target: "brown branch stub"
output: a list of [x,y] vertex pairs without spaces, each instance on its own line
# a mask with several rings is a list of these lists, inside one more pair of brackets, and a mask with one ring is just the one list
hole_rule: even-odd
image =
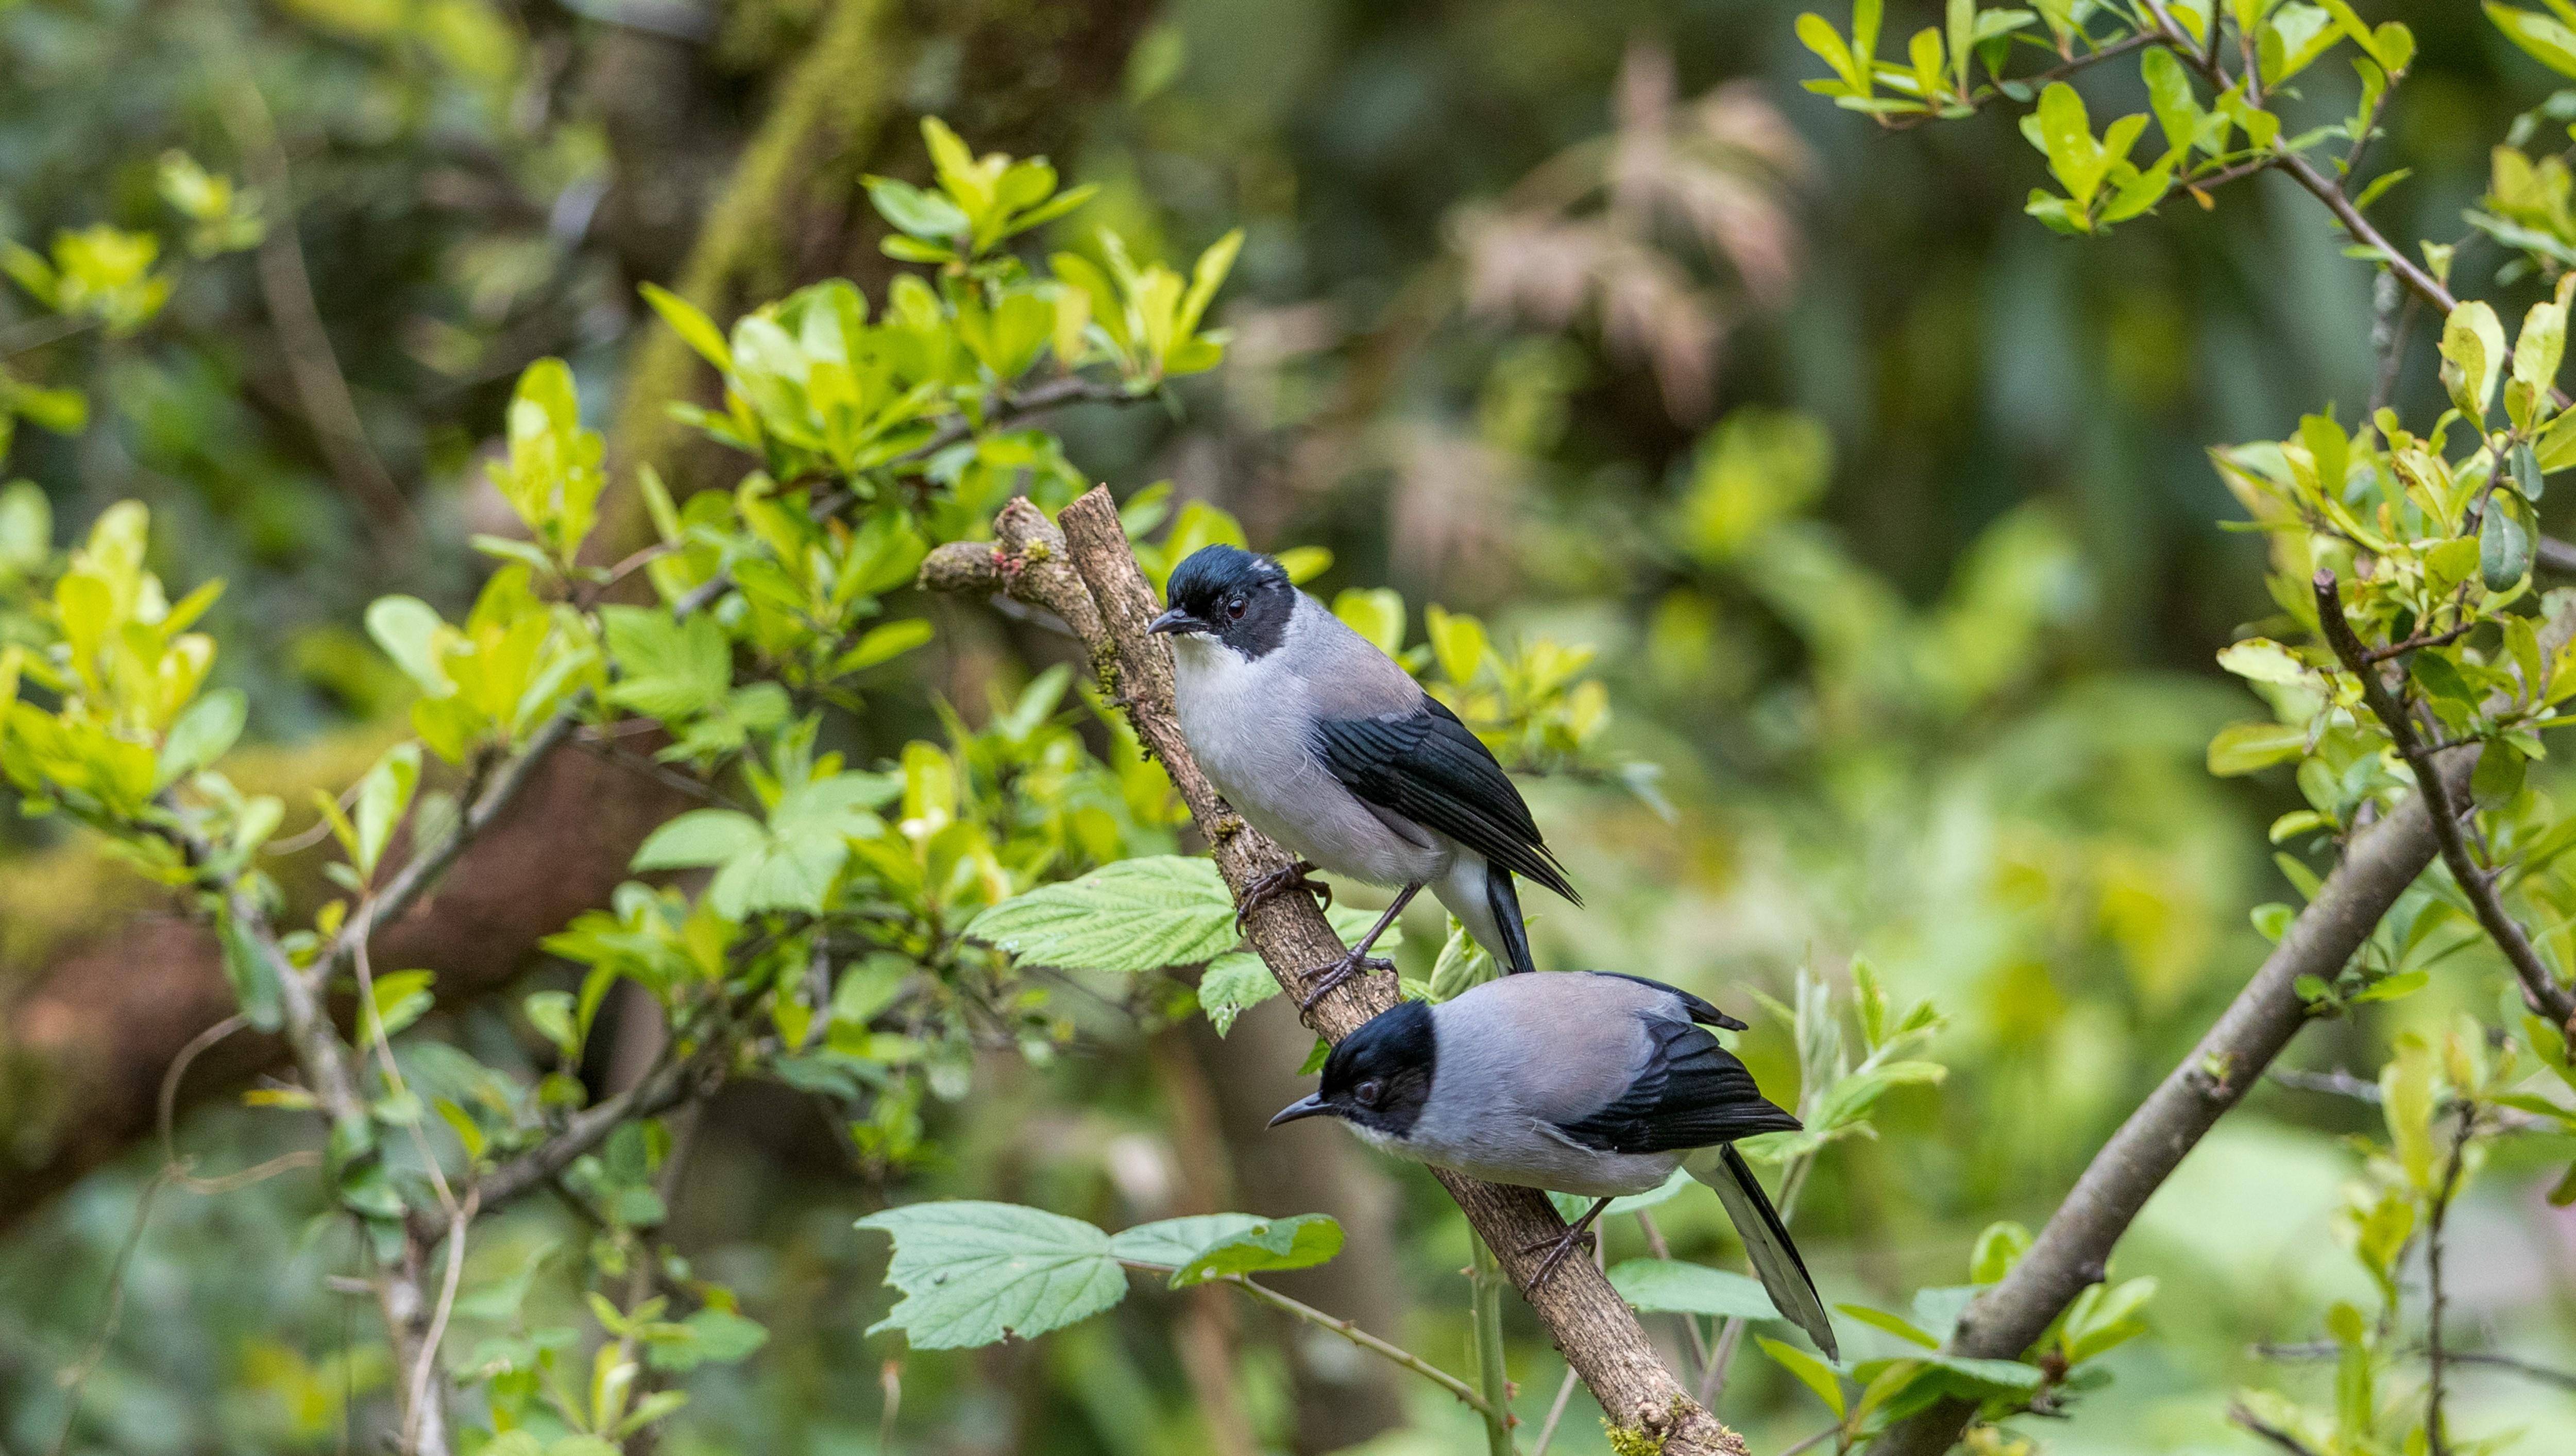
[[2494,879],[2476,861],[2461,830],[2462,809],[2433,763],[2433,752],[2422,741],[2404,707],[2390,691],[2375,662],[2344,614],[2335,573],[2320,569],[2312,583],[2322,633],[2344,668],[2358,679],[2365,701],[2417,778],[2422,796],[2432,808],[2431,824],[2443,858],[2484,929],[2509,962],[2523,986],[2526,1001],[2563,1030],[2576,1018],[2576,997],[2540,957],[2535,947],[2505,906]]
[[[1104,486],[1065,507],[1059,529],[1023,499],[1008,504],[995,522],[1001,548],[977,546],[982,562],[951,546],[924,564],[924,584],[1000,592],[1056,613],[1085,641],[1104,686],[1118,697],[1141,740],[1166,768],[1239,902],[1252,882],[1292,862],[1288,852],[1235,818],[1191,757],[1174,713],[1168,645],[1145,630],[1158,607]],[[1672,1456],[1745,1456],[1743,1440],[1693,1401],[1658,1356],[1632,1311],[1588,1261],[1569,1261],[1535,1292],[1528,1285],[1540,1258],[1519,1251],[1561,1233],[1563,1225],[1552,1204],[1537,1190],[1488,1184],[1434,1170],[1615,1426],[1637,1432]],[[1346,948],[1309,896],[1277,896],[1248,909],[1247,938],[1287,991],[1296,992],[1301,971],[1340,957]],[[1363,976],[1345,982],[1304,1013],[1307,1025],[1336,1042],[1397,1001],[1391,977]]]

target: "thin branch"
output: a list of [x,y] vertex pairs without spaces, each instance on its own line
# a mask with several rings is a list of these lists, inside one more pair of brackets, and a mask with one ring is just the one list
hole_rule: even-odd
[[[2106,1278],[2109,1255],[2138,1212],[2216,1121],[2237,1103],[2311,1018],[2296,983],[2309,974],[2331,980],[2361,948],[2382,917],[2439,853],[2423,794],[2417,794],[2358,836],[2255,974],[2199,1042],[2103,1145],[2013,1271],[1970,1306],[1948,1346],[1949,1353],[1976,1358],[2018,1358],[2085,1288]],[[1946,1401],[1893,1427],[1873,1448],[1874,1456],[1937,1456],[1955,1442],[1974,1408],[1962,1402]],[[2464,790],[2476,752],[2443,755],[2437,782]]]
[[447,1238],[447,1264],[440,1294],[419,1351],[410,1384],[401,1448],[410,1451],[424,1411],[430,1406],[429,1391],[437,1372],[437,1354],[457,1297],[465,1251],[465,1231],[479,1208],[479,1190],[469,1190],[463,1202],[451,1216]]
[[414,854],[374,898],[373,914],[354,918],[342,933],[324,965],[334,972],[352,963],[360,938],[371,934],[374,926],[397,922],[482,833],[510,806],[551,752],[571,735],[578,723],[582,699],[577,696],[558,711],[499,772],[436,845]]
[[[716,1074],[716,1067],[697,1058],[669,1063],[631,1088],[571,1115],[561,1130],[475,1179],[470,1188],[484,1207],[497,1207],[551,1181],[580,1157],[599,1146],[627,1119],[654,1116],[706,1091]],[[414,1236],[432,1247],[446,1225],[425,1212],[414,1212],[409,1225]]]
[[317,305],[292,214],[289,165],[271,113],[254,79],[237,65],[222,110],[237,145],[244,151],[275,214],[257,251],[256,270],[299,400],[334,475],[364,505],[380,551],[396,551],[418,534],[418,523],[408,500],[372,448]]
[[[1703,1377],[1711,1365],[1711,1351],[1696,1316],[1683,1311],[1678,1316],[1686,1333],[1692,1357],[1694,1372]],[[1637,1209],[1635,1216],[1651,1257],[1667,1261],[1672,1258],[1668,1244],[1648,1209]]]
[[2289,1456],[2321,1456],[2316,1451],[2294,1435],[2261,1419],[2243,1404],[2237,1404],[2230,1407],[2228,1419],[2250,1433],[2266,1441]]
[[1356,1326],[1352,1321],[1338,1318],[1258,1283],[1241,1274],[1223,1275],[1221,1282],[1233,1284],[1251,1296],[1301,1320],[1339,1335],[1356,1345],[1440,1386],[1479,1414],[1487,1413],[1487,1403],[1473,1386],[1417,1356]]
[[2449,1456],[2443,1408],[2446,1354],[2442,1340],[2445,1308],[2443,1235],[2450,1205],[2456,1195],[2476,1117],[2475,1103],[2461,1104],[2442,1182],[2431,1210],[2427,1235],[2428,1314],[2425,1348],[2428,1367],[2426,1394],[2426,1437],[2429,1456]]
[[2320,570],[2312,582],[2322,633],[2345,668],[2357,677],[2366,703],[2416,776],[2422,795],[2431,805],[2432,826],[2444,860],[2483,927],[2512,966],[2532,1007],[2550,1017],[2567,1034],[2576,1035],[2576,998],[2540,958],[2535,948],[2505,907],[2493,877],[2476,862],[2461,831],[2461,812],[2403,706],[2394,698],[2344,614],[2336,578],[2330,570]]
[[[1104,691],[1122,704],[1144,747],[1163,764],[1238,900],[1258,878],[1291,862],[1287,853],[1225,807],[1189,753],[1173,710],[1169,646],[1146,629],[1159,604],[1137,564],[1108,491],[1100,487],[1064,508],[1061,531],[1023,498],[1007,504],[995,521],[997,543],[943,546],[923,566],[924,585],[963,591],[1002,592],[1053,611],[1084,640]],[[1505,1269],[1615,1426],[1661,1445],[1667,1456],[1742,1455],[1743,1442],[1695,1403],[1660,1359],[1632,1311],[1589,1261],[1567,1261],[1542,1285],[1530,1287],[1540,1258],[1525,1252],[1565,1229],[1552,1204],[1534,1190],[1497,1186],[1433,1170],[1487,1247],[1496,1250]],[[1307,969],[1341,957],[1346,948],[1310,897],[1285,895],[1249,908],[1247,937],[1278,980],[1292,990]],[[1392,977],[1364,976],[1343,983],[1304,1012],[1305,1023],[1335,1042],[1396,1003]]]

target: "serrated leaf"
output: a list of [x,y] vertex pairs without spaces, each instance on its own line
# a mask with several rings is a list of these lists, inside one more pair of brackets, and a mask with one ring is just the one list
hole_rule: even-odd
[[895,1243],[886,1281],[905,1296],[868,1334],[900,1329],[915,1349],[963,1348],[991,1344],[1010,1337],[1031,1338],[1106,1311],[1122,1300],[1129,1286],[1105,1233],[1090,1224],[1028,1207],[990,1202],[952,1201],[909,1205],[859,1219],[856,1227],[886,1232]]
[[1200,1007],[1219,1037],[1226,1035],[1242,1012],[1280,994],[1280,985],[1259,956],[1243,952],[1223,954],[1209,963],[1200,980],[1198,994]]
[[967,934],[1031,963],[1076,969],[1139,972],[1211,960],[1237,943],[1234,902],[1213,862],[1197,857],[1149,856],[1119,861],[1075,880],[1044,886],[986,909],[967,926]]
[[1120,1260],[1177,1270],[1210,1247],[1265,1221],[1257,1215],[1230,1212],[1168,1219],[1129,1228],[1110,1237],[1111,1253]]

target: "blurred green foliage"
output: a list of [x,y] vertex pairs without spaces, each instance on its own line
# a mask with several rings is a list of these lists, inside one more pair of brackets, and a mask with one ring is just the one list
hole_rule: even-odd
[[[1008,1198],[1118,1229],[1163,1215],[1103,1150],[1140,1141],[1175,1161],[1164,1088],[1137,1070],[1142,1032],[1207,990],[1052,987],[993,1022],[1036,1056],[1006,1075],[972,1033],[1000,959],[956,939],[973,914],[1030,882],[1173,843],[1152,766],[988,627],[925,650],[900,589],[926,543],[969,535],[1014,488],[1056,504],[1092,478],[1118,483],[1155,575],[1208,539],[1304,545],[1303,577],[1491,735],[1582,874],[1590,908],[1543,914],[1542,959],[1664,975],[1733,1007],[1865,959],[1903,999],[1938,1002],[1940,1091],[1897,1085],[1810,1173],[1797,1224],[1823,1284],[1938,1334],[1914,1294],[1992,1278],[2073,1173],[2242,980],[2323,860],[2310,852],[2397,782],[2357,714],[2312,737],[2326,659],[2230,644],[2304,620],[2261,586],[2319,563],[2210,524],[2312,503],[2321,458],[2456,526],[2478,430],[2354,433],[2378,382],[2369,285],[2306,198],[2275,177],[2130,216],[2151,184],[2240,158],[2247,116],[2182,96],[2153,61],[2013,98],[1970,56],[2111,23],[2104,6],[2036,4],[2010,28],[1900,2],[1882,28],[1932,36],[1870,75],[1809,53],[1791,3],[1388,6],[1179,0],[1158,15],[1062,176],[1101,184],[1077,219],[1031,218],[1033,176],[938,148],[914,181],[874,180],[907,281],[875,294],[820,284],[741,324],[638,301],[590,219],[610,170],[601,123],[564,77],[618,20],[479,4],[152,7],[25,0],[0,10],[0,235],[13,240],[0,333],[1,428],[0,601],[94,576],[117,632],[70,657],[99,680],[49,756],[82,765],[81,812],[129,810],[232,739],[285,744],[348,720],[399,715],[451,756],[518,738],[578,683],[673,722],[683,770],[762,746],[734,801],[677,821],[656,862],[711,869],[733,909],[798,906],[849,866],[801,863],[778,823],[812,810],[849,828],[899,954],[964,962],[899,1046],[881,1029],[892,966],[863,964],[818,1001],[784,942],[739,973],[773,988],[831,1150],[708,1146],[670,1230],[689,1271],[770,1330],[746,1360],[687,1371],[666,1451],[873,1450],[890,1401],[902,1449],[1200,1450],[1204,1430],[1166,1332],[1181,1306],[1145,1298],[1004,1362],[922,1355],[883,1380],[881,1244],[849,1232],[857,1208],[933,1195]],[[2149,1208],[2064,1354],[2134,1314],[2117,1292],[2153,1277],[2152,1331],[2101,1356],[2118,1378],[2030,1434],[2062,1453],[2261,1450],[2224,1421],[2229,1391],[2320,1445],[2398,1438],[2420,1373],[2392,1307],[2391,1230],[2423,1228],[2431,1108],[2507,1087],[2503,1052],[2457,1030],[2501,968],[2431,885],[2409,894],[2309,1034],[2312,1066],[2391,1069],[2381,1099],[2261,1090]],[[309,1174],[216,1196],[160,1191],[74,1450],[337,1450],[346,1413],[387,1409],[391,1373],[365,1310],[325,1286],[362,1256]],[[2264,67],[2335,125],[2363,110],[2371,65],[2408,72],[2374,167],[2411,174],[2371,204],[2390,237],[2460,239],[2449,277],[2517,320],[2576,256],[2550,16],[2533,7],[2360,3],[2368,44],[2294,6]],[[557,941],[565,961],[511,1005],[439,1006],[406,1043],[468,1047],[498,1083],[430,1055],[413,1076],[452,1136],[502,1150],[539,1127],[548,1071],[580,1063],[591,977],[701,995],[710,907],[640,885]],[[0,1248],[0,1447],[48,1450],[157,1152],[91,1180]],[[606,1328],[577,1292],[645,1247],[657,1151],[637,1137],[578,1174],[601,1225],[543,1206],[494,1222],[467,1262],[494,1369],[545,1378],[533,1331]],[[2451,1217],[2461,1327],[2543,1363],[2576,1364],[2551,1188],[2576,1145],[2546,1126],[2482,1148]],[[664,500],[599,457],[600,411],[637,330],[668,324],[730,378],[732,400],[691,418],[743,449],[741,488]],[[1072,349],[1118,392],[1170,385],[1172,409],[1094,410],[945,443],[910,524],[835,532],[798,510],[819,485],[917,448],[986,381]],[[293,236],[364,434],[422,532],[390,552],[299,393],[266,250]],[[644,491],[660,546],[635,574],[667,602],[725,574],[742,685],[687,628],[630,605],[583,641],[559,608],[616,566],[576,551],[597,491]],[[1462,1227],[1434,1189],[1401,1179],[1414,1348],[1457,1348]],[[2392,639],[2424,621],[2434,578],[2532,622],[2510,540],[2468,556],[2446,541],[2356,617]],[[2500,321],[2440,366],[2422,316],[2389,403],[2419,423],[2516,372]],[[1743,1359],[1724,1412],[1772,1451],[1832,1418],[1810,1381]],[[2540,757],[2497,831],[2539,866],[2515,888],[2562,965],[2570,900],[2530,818],[2559,777]],[[2559,1396],[2462,1368],[2454,1420],[2547,1450]],[[2478,706],[2511,657],[2471,645],[2426,692],[2453,732],[2524,732]],[[272,1112],[215,1111],[181,1129],[208,1166],[241,1167],[295,1142]],[[718,17],[736,78],[811,23],[796,7],[734,6]],[[915,328],[953,318],[954,354],[874,374],[850,344]],[[1256,1430],[1288,1442],[1281,1357],[1257,1338],[1241,1359]],[[1723,1259],[1722,1221],[1694,1195],[1656,1210],[1680,1258]],[[1809,1049],[1767,1023],[1743,1047],[1767,1088],[1806,1089]],[[1436,1391],[1383,1450],[1453,1450],[1477,1434]],[[1510,1362],[1534,1428],[1560,1367],[1516,1311]],[[1881,112],[1982,110],[1894,135],[1799,91],[1817,78]],[[2500,519],[2551,532],[2564,498],[2506,485]],[[829,736],[802,743],[766,680],[831,708]],[[126,719],[157,751],[86,754],[68,739]],[[39,613],[0,608],[0,643],[58,641]],[[202,619],[144,589],[226,580]],[[389,1036],[425,988],[375,977]],[[350,820],[351,860],[382,851],[383,808]],[[1441,984],[1438,933],[1402,953],[1408,977]],[[2324,1333],[2332,1356],[2284,1363],[2253,1350]],[[1235,282],[1215,304],[1180,265],[1207,256]],[[13,853],[59,842],[55,826],[8,824]]]

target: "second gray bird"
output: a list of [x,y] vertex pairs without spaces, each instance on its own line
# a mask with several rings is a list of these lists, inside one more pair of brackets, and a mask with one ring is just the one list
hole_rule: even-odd
[[1383,1150],[1480,1179],[1591,1197],[1596,1201],[1563,1237],[1521,1252],[1550,1249],[1529,1285],[1545,1280],[1615,1197],[1651,1192],[1682,1167],[1719,1194],[1771,1302],[1830,1356],[1839,1356],[1825,1308],[1786,1228],[1733,1141],[1760,1133],[1798,1130],[1799,1119],[1764,1098],[1749,1071],[1705,1027],[1744,1028],[1703,999],[1661,983],[1600,971],[1490,980],[1443,1004],[1405,1001],[1350,1033],[1325,1060],[1319,1092],[1283,1108],[1270,1125],[1316,1116],[1334,1117]]
[[1275,560],[1228,546],[1209,546],[1182,561],[1168,582],[1169,607],[1150,627],[1173,638],[1177,718],[1193,755],[1214,785],[1246,820],[1305,860],[1254,888],[1245,906],[1295,887],[1316,888],[1302,873],[1310,867],[1400,891],[1377,925],[1345,958],[1310,972],[1305,1005],[1364,967],[1385,967],[1366,953],[1409,900],[1426,886],[1511,973],[1535,969],[1513,877],[1524,876],[1580,904],[1513,783],[1484,744],[1396,662],[1291,583]]

